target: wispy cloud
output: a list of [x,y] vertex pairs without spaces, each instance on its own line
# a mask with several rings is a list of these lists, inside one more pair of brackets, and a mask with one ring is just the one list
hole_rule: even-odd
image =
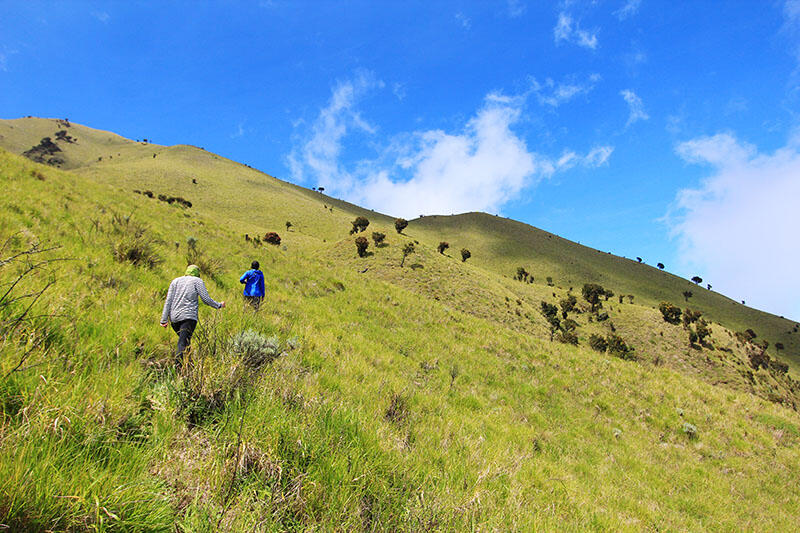
[[103,11],[94,11],[90,14],[99,21],[105,24],[109,21],[111,17],[110,16],[107,12]]
[[407,93],[406,89],[404,85],[400,83],[394,83],[392,86],[392,90],[393,94],[397,97],[397,99],[401,101],[405,99]]
[[559,13],[558,20],[553,30],[555,43],[559,44],[563,41],[569,42],[585,48],[595,50],[598,45],[597,29],[591,32],[581,28],[577,21],[573,20],[570,14],[563,11]]
[[3,47],[3,49],[0,49],[0,71],[8,72],[8,59],[19,51],[12,49],[10,49]]
[[629,117],[626,124],[627,127],[640,120],[647,120],[650,118],[644,109],[644,106],[641,98],[632,91],[627,89],[620,91],[620,94],[629,106]]
[[238,123],[237,127],[235,132],[230,135],[231,138],[239,138],[243,137],[245,133],[244,122],[244,121]]
[[556,82],[550,78],[546,78],[543,82],[539,82],[535,78],[531,80],[531,92],[535,95],[537,100],[540,104],[555,107],[567,102],[579,95],[587,94],[593,90],[597,82],[601,79],[600,75],[595,73],[589,76],[585,82],[577,82],[573,80],[568,81]]
[[595,147],[583,155],[567,149],[557,158],[536,153],[528,148],[525,141],[513,131],[520,118],[526,99],[495,93],[487,94],[482,105],[464,125],[456,131],[422,130],[397,136],[385,143],[373,158],[356,157],[348,166],[342,153],[346,134],[352,132],[364,134],[369,140],[362,144],[379,144],[370,133],[378,129],[359,126],[355,120],[359,88],[366,88],[367,84],[356,81],[337,85],[332,97],[287,159],[294,179],[325,186],[327,191],[364,206],[395,215],[413,217],[423,214],[444,214],[474,211],[499,212],[504,204],[517,197],[523,190],[556,173],[578,166],[592,168],[606,164],[613,150],[610,146]]
[[800,247],[793,245],[800,219],[796,204],[800,194],[800,145],[793,140],[772,154],[759,153],[755,146],[739,141],[732,133],[723,133],[708,137],[701,137],[679,144],[675,151],[688,163],[709,165],[713,172],[695,188],[681,190],[677,195],[673,212],[668,219],[680,241],[681,261],[722,291],[757,307],[779,314],[800,318],[800,286],[796,283],[797,266],[800,262]]
[[639,9],[641,4],[641,0],[627,0],[624,4],[620,9],[615,12],[615,14],[619,20],[624,20],[631,17],[637,13]]
[[459,12],[455,14],[455,18],[461,25],[464,29],[470,29],[471,27],[471,21],[467,16],[460,12]]
[[521,0],[507,0],[507,11],[510,18],[516,18],[524,14],[527,7],[525,3]]

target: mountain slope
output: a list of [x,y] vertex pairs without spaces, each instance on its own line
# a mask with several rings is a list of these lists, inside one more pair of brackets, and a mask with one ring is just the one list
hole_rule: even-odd
[[[2,263],[0,282],[6,284],[41,258],[66,259],[37,267],[13,295],[33,294],[45,287],[31,318],[14,325],[22,306],[2,306],[0,356],[0,440],[0,521],[18,530],[77,529],[207,530],[350,530],[789,530],[796,524],[800,495],[789,488],[800,482],[800,416],[790,407],[797,383],[770,368],[750,369],[746,351],[723,325],[713,324],[709,346],[688,347],[684,328],[666,323],[647,305],[603,301],[604,321],[582,301],[567,316],[576,323],[578,347],[550,341],[550,326],[540,311],[542,301],[557,304],[569,295],[569,287],[516,281],[485,259],[477,241],[464,242],[474,257],[461,263],[455,238],[444,255],[434,249],[440,234],[413,224],[401,236],[387,219],[342,203],[327,211],[328,199],[309,190],[305,192],[191,147],[164,150],[163,179],[138,146],[129,166],[107,167],[106,172],[49,168],[0,150],[0,179],[6,192],[0,205],[0,238],[10,237],[1,257],[8,258],[39,243],[61,247]],[[170,371],[174,335],[156,325],[169,279],[183,272],[187,260],[199,263],[212,296],[230,304],[222,313],[203,308],[189,370],[177,376]],[[258,314],[241,303],[236,279],[255,257],[266,272],[268,297]],[[363,213],[387,236],[387,245],[358,258],[349,231],[351,216]],[[247,200],[264,207],[251,215],[257,230],[279,230],[287,247],[255,246],[243,239],[245,217],[232,207]],[[589,349],[589,336],[613,330],[636,348],[634,362]],[[213,191],[189,197],[194,185],[179,169],[206,171],[197,184],[213,180],[230,198],[215,198]],[[134,179],[160,193],[180,195],[193,201],[191,209],[133,193]],[[237,351],[244,338],[260,338],[266,365]],[[283,224],[286,211],[305,218],[288,232],[268,224]],[[402,248],[416,239],[420,243],[401,267]],[[253,184],[241,183],[240,175],[257,176]]]

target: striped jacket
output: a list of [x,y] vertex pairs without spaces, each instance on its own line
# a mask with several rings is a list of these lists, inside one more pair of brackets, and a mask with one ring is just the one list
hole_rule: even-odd
[[173,322],[173,323],[188,319],[198,321],[198,297],[206,304],[217,309],[221,308],[221,304],[212,299],[209,295],[202,279],[194,276],[181,276],[173,280],[170,285],[162,313],[161,323]]

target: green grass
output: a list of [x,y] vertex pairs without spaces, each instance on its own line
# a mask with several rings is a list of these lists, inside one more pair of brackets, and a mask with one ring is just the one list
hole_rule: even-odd
[[[101,178],[97,169],[73,173],[34,164],[0,150],[0,179],[6,193],[0,205],[0,236],[17,235],[13,249],[25,249],[31,241],[61,246],[45,255],[67,259],[36,271],[25,291],[55,280],[36,305],[38,316],[0,344],[0,521],[16,530],[789,530],[796,522],[800,496],[792,488],[800,481],[800,418],[793,409],[765,400],[771,391],[793,399],[792,382],[764,370],[752,371],[752,383],[744,350],[721,324],[712,324],[715,350],[688,348],[682,327],[665,324],[644,295],[636,294],[635,304],[603,303],[610,320],[589,322],[590,312],[569,315],[578,323],[579,347],[551,342],[540,301],[557,303],[571,286],[554,274],[539,274],[535,284],[521,284],[487,258],[478,242],[464,242],[415,224],[398,236],[388,218],[366,214],[373,228],[387,234],[388,245],[358,259],[348,223],[360,211],[335,203],[333,215],[321,206],[331,201],[256,173],[260,181],[236,188],[230,165],[201,159],[193,165],[207,167],[199,181],[231,182],[220,197],[190,197],[191,181],[177,189],[167,188],[194,149],[174,148],[175,160],[164,155],[164,180],[144,157]],[[230,305],[223,311],[201,308],[201,324],[194,340],[194,371],[178,376],[169,367],[176,336],[157,324],[169,280],[184,272],[187,236],[212,261],[215,277],[204,276],[212,296]],[[228,347],[229,340],[245,329],[279,339],[282,356],[260,368],[249,368]],[[268,296],[258,314],[241,302],[237,276],[258,258],[266,275]],[[114,248],[137,225],[159,259],[149,268],[115,260]],[[607,334],[610,322],[636,348],[637,361],[626,361],[588,349],[590,333]],[[249,219],[259,231],[278,229],[287,247],[254,247],[245,241],[240,223]],[[131,193],[144,185],[189,198],[195,205],[189,210]],[[229,206],[250,197],[263,208],[246,217]],[[417,251],[400,268],[401,246],[418,238]],[[34,347],[21,370],[5,377],[28,347]],[[274,225],[296,213],[290,233]],[[434,249],[439,240],[450,240],[449,257]],[[463,245],[474,251],[466,264],[457,255]],[[0,269],[0,283],[13,279],[11,268]],[[542,275],[554,275],[555,288],[538,282]],[[698,428],[694,439],[683,431],[685,422]],[[579,297],[582,279],[572,279]],[[131,225],[118,222],[131,213]]]

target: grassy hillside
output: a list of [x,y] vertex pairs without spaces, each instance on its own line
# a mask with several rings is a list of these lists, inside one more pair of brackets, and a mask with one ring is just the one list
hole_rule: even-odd
[[[447,240],[455,251],[465,247],[471,249],[474,263],[499,274],[511,277],[519,266],[525,267],[541,284],[550,276],[556,286],[580,288],[586,282],[598,283],[618,294],[633,294],[637,303],[654,307],[663,301],[700,310],[713,321],[723,324],[731,330],[742,331],[751,328],[763,339],[767,339],[773,347],[770,353],[790,363],[795,370],[800,370],[800,333],[796,332],[796,322],[748,307],[727,297],[652,266],[589,248],[517,221],[480,213],[469,213],[455,216],[430,216],[412,221],[408,231],[432,244]],[[785,348],[779,352],[774,349],[775,343],[781,343]],[[683,295],[683,291],[691,291],[692,295],[687,302]]]
[[[541,301],[556,304],[569,296],[569,277],[536,271],[534,284],[512,280],[497,256],[482,252],[487,239],[463,242],[418,220],[399,236],[391,220],[286,184],[193,147],[166,147],[153,158],[152,147],[133,144],[129,163],[120,157],[67,171],[38,164],[0,150],[0,178],[6,193],[0,205],[0,282],[6,287],[33,266],[0,305],[0,441],[0,521],[15,530],[335,530],[789,530],[797,523],[800,495],[792,489],[800,480],[800,416],[791,407],[800,392],[796,381],[770,367],[751,368],[746,344],[716,321],[706,346],[689,347],[683,326],[666,324],[643,293],[621,303],[615,297],[603,302],[604,321],[580,299],[581,279],[574,279],[577,347],[550,340],[551,326],[541,312]],[[230,304],[224,311],[203,307],[188,370],[176,375],[170,362],[176,336],[157,325],[168,282],[184,270],[187,260],[200,264],[211,295]],[[257,314],[240,302],[237,276],[258,258],[266,275],[268,298]],[[354,215],[364,213],[388,241],[359,258],[348,230]],[[589,337],[616,332],[635,348],[633,361],[589,349]],[[253,246],[242,234],[279,230],[283,246]],[[191,209],[131,192],[147,189],[192,200]],[[401,268],[402,247],[419,241]],[[462,263],[457,250],[469,246],[474,257]],[[434,245],[448,239],[452,248],[439,255]],[[628,290],[600,279],[619,294]],[[253,212],[236,212],[249,201]],[[539,278],[553,276],[552,288]]]

